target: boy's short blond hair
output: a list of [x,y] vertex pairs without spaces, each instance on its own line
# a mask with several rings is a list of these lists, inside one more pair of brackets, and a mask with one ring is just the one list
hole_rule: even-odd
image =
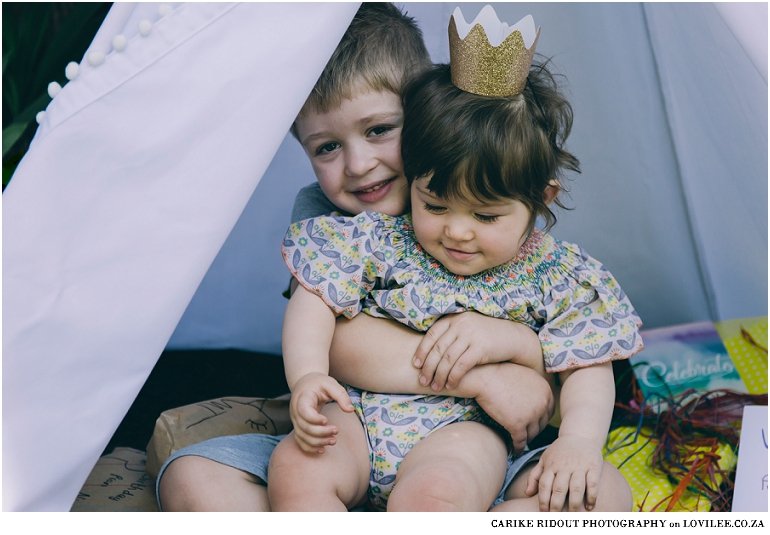
[[[431,65],[430,57],[423,40],[422,32],[412,18],[403,13],[391,3],[375,2],[363,2],[330,59],[299,114],[299,119],[308,111],[324,113],[341,106],[343,100],[352,98],[361,90],[390,91],[400,97],[405,84],[410,77]],[[291,129],[292,134],[297,137],[296,122]]]

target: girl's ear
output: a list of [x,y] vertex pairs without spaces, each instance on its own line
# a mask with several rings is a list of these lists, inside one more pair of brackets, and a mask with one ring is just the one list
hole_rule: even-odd
[[559,193],[561,188],[559,183],[555,180],[551,180],[544,190],[543,195],[543,200],[546,205],[548,205],[555,200]]

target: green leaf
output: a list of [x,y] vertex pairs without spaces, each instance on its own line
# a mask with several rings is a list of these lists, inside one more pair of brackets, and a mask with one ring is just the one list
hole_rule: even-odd
[[51,100],[50,96],[48,94],[46,89],[43,93],[21,112],[18,115],[15,119],[15,122],[29,122],[35,119],[38,112],[45,110]]
[[20,162],[26,153],[25,149],[14,154],[2,163],[3,189],[7,186],[15,172]]
[[[20,93],[24,95],[30,92],[36,92],[41,88],[34,86],[33,82],[38,71],[40,61],[45,50],[45,44],[50,41],[51,4],[45,3],[30,3],[22,5],[18,22],[19,28],[17,47],[17,52],[12,62],[14,74]],[[21,107],[26,106],[29,101],[25,97],[21,103]]]
[[[45,91],[33,102],[29,106],[14,117],[12,123],[3,129],[3,161],[8,157],[8,151],[12,149],[17,141],[21,144],[20,149],[26,150],[29,142],[32,138],[34,131],[30,131],[27,135],[23,135],[29,131],[23,129],[20,140],[18,135],[12,143],[10,137],[6,138],[6,129],[9,129],[15,125],[22,124],[29,125],[34,122],[37,114],[46,108],[51,99]],[[8,145],[5,143],[11,143]]]
[[26,130],[29,124],[28,122],[16,122],[3,129],[2,134],[2,150],[3,158],[5,158],[7,153]]
[[15,165],[7,166],[3,164],[2,173],[2,183],[4,189],[8,185],[18,165],[18,161]]
[[4,76],[5,72],[8,62],[13,52],[13,50],[8,50],[3,54],[2,61],[2,72]]
[[17,88],[16,80],[9,76],[4,82],[3,93],[3,101],[8,106],[11,118],[5,116],[3,117],[4,123],[14,121],[20,112],[20,99],[19,92]]
[[18,43],[18,17],[13,13],[15,6],[8,2],[4,2],[2,6],[2,44],[3,50],[10,50],[16,47]]

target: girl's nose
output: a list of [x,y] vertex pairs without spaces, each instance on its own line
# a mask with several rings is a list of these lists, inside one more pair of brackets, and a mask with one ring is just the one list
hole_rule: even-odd
[[364,144],[350,144],[346,147],[345,156],[345,171],[348,176],[357,177],[363,177],[377,166],[377,160],[374,156],[373,152]]
[[447,222],[444,228],[445,235],[452,241],[457,242],[470,241],[473,237],[473,231],[470,224],[461,217],[452,217]]

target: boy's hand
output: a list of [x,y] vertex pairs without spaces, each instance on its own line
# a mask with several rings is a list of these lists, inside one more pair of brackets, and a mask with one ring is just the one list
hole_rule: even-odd
[[549,384],[534,371],[519,365],[506,362],[504,363],[487,365],[476,369],[475,373],[484,374],[484,380],[475,397],[478,404],[487,414],[510,433],[515,453],[521,454],[526,444],[536,437],[546,426],[554,411],[554,397]]
[[586,510],[591,511],[596,503],[603,463],[600,447],[593,441],[577,435],[561,436],[544,451],[538,463],[529,475],[525,492],[529,497],[538,494],[540,511],[563,511],[568,495],[568,511],[580,511],[580,507],[584,504]]
[[[436,321],[425,334],[416,351],[413,360],[413,365],[420,370],[419,382],[424,386],[430,385],[434,391],[439,391],[445,387],[454,388],[468,371],[474,367],[483,364],[511,360],[510,348],[515,347],[520,339],[520,329],[531,331],[528,327],[505,319],[492,318],[470,311],[457,314],[449,314]],[[537,355],[542,359],[538,342],[536,349]]]
[[293,388],[290,403],[290,416],[294,427],[295,439],[302,450],[308,453],[323,453],[325,446],[336,444],[335,434],[339,431],[335,426],[327,426],[328,420],[320,411],[325,404],[335,400],[344,412],[353,412],[353,406],[346,391],[337,381],[325,374],[314,372],[305,375],[296,382]]

